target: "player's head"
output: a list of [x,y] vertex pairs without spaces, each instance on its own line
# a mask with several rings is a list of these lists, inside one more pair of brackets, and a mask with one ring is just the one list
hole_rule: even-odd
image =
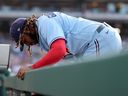
[[25,24],[26,20],[26,18],[19,18],[17,19],[11,24],[10,31],[11,36],[14,41],[17,42],[19,41],[20,34],[23,32],[23,28]]
[[10,33],[13,40],[17,43],[17,48],[20,44],[20,48],[22,52],[23,50],[23,48],[24,44],[28,45],[30,48],[30,45],[34,45],[34,44],[38,43],[38,36],[36,22],[35,24],[36,19],[33,17],[29,17],[31,18],[19,18],[17,19],[11,24],[10,29]]

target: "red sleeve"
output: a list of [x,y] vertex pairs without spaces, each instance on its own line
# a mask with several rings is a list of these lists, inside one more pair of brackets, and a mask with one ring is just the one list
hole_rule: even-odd
[[63,58],[66,54],[66,47],[65,40],[63,39],[57,39],[57,40],[53,42],[50,49],[47,54],[34,64],[32,65],[32,69],[34,69],[46,66],[52,64],[56,63],[62,59],[63,59]]

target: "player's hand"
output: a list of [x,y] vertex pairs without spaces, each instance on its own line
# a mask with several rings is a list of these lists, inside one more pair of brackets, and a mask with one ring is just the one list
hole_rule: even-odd
[[16,76],[17,77],[19,77],[17,78],[23,80],[26,72],[30,71],[31,70],[30,66],[22,66],[19,70]]

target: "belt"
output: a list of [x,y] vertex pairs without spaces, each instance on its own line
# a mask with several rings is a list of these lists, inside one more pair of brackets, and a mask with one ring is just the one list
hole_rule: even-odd
[[105,27],[104,25],[100,25],[96,30],[99,34]]

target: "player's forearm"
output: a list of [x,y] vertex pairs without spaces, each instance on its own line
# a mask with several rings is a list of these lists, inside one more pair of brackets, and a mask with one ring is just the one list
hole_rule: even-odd
[[46,66],[52,64],[53,64],[59,61],[65,56],[66,52],[65,41],[63,40],[62,40],[55,42],[52,46],[51,50],[49,50],[49,52],[42,58],[34,64],[32,66],[33,70],[34,69]]

